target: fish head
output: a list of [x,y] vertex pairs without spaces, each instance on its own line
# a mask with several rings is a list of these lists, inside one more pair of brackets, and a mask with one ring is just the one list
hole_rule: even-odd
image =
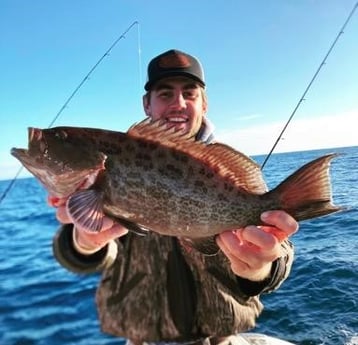
[[69,136],[66,127],[57,127],[46,129],[42,129],[30,127],[28,130],[28,148],[12,148],[11,154],[21,162],[23,166],[39,180],[51,195],[62,198],[67,197],[77,190],[83,188],[87,188],[94,183],[100,171],[104,170],[104,165],[106,158],[105,154],[94,149],[93,145],[86,145],[86,141],[73,141],[73,136]]

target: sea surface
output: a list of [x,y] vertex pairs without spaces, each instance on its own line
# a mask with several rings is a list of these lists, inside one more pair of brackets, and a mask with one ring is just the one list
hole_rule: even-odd
[[[331,168],[333,194],[335,203],[346,208],[343,212],[301,223],[300,231],[292,237],[296,250],[295,261],[291,274],[278,291],[262,296],[265,308],[254,332],[275,336],[302,345],[358,345],[358,146],[334,149],[275,154],[271,157],[264,170],[265,178],[271,189],[292,172],[308,161],[328,152],[342,153],[333,162]],[[52,238],[58,225],[52,208],[46,206],[46,192],[33,177],[17,180],[0,205],[0,345],[96,345],[123,344],[124,340],[101,333],[97,317],[94,299],[95,290],[99,279],[98,275],[82,276],[69,273],[54,260],[52,253]],[[11,181],[0,181],[0,196],[6,189]],[[265,157],[253,157],[260,163]]]

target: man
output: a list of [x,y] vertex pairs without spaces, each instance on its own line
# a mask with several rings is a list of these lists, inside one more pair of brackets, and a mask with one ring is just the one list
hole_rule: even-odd
[[[261,217],[265,224],[271,224],[264,227],[251,226],[221,233],[216,239],[220,251],[215,256],[205,256],[177,238],[150,233],[146,236],[139,236],[107,218],[100,233],[89,232],[77,225],[71,224],[64,206],[59,206],[56,217],[63,225],[54,239],[54,254],[58,261],[69,270],[80,273],[87,273],[103,270],[102,280],[97,291],[96,299],[102,328],[105,332],[129,339],[136,344],[147,342],[205,342],[217,343],[230,336],[252,328],[262,309],[259,294],[276,289],[289,274],[293,256],[292,247],[289,242],[280,240],[275,234],[281,234],[287,238],[297,231],[298,225],[294,219],[283,211],[266,211]],[[195,136],[197,140],[208,143],[213,140],[212,126],[206,117],[207,107],[204,76],[200,62],[192,56],[177,50],[170,50],[152,59],[148,66],[148,80],[145,86],[146,93],[143,97],[143,105],[146,115],[154,120],[160,119],[166,121],[169,127],[173,126]]]

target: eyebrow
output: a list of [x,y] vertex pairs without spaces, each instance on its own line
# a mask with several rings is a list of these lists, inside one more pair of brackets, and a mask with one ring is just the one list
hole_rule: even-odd
[[[164,82],[162,83],[157,83],[159,84],[155,87],[155,91],[159,91],[165,89],[174,89],[174,87],[170,84]],[[186,84],[183,87],[184,90],[192,89],[196,89],[199,88],[198,84],[194,82],[190,82]]]

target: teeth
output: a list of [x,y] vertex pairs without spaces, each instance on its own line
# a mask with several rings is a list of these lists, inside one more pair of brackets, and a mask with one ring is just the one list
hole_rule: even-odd
[[168,121],[171,122],[180,123],[184,123],[188,121],[187,119],[178,117],[173,117],[175,118],[168,118]]

